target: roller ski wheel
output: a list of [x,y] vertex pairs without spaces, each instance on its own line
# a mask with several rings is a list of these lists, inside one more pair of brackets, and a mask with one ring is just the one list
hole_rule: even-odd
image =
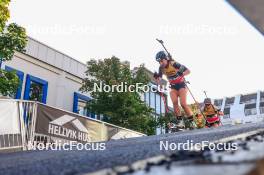
[[178,124],[178,125],[174,123],[173,124],[172,122],[168,124],[168,128],[170,133],[173,133],[183,131],[185,130],[185,127]]

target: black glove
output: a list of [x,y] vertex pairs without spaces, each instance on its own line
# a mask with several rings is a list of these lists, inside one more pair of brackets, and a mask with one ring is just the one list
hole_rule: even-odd
[[178,71],[177,74],[180,76],[182,76],[186,69],[184,66],[181,66]]
[[153,77],[156,79],[159,78],[159,74],[156,72],[155,72]]
[[179,71],[176,73],[176,77],[179,77],[183,75],[183,73]]

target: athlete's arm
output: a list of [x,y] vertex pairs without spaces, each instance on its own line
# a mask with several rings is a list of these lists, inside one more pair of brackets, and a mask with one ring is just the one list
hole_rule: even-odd
[[161,78],[163,74],[161,70],[161,67],[159,67],[159,69],[158,74],[156,71],[154,74],[154,78],[157,79]]
[[158,74],[160,78],[162,77],[163,73],[162,74],[162,69],[163,68],[159,67],[159,71]]
[[184,76],[188,75],[189,73],[190,75],[190,70],[185,66],[179,63],[175,62],[173,65],[173,66],[180,71],[178,72]]
[[157,77],[155,78],[161,78],[163,74],[160,66],[159,69],[158,74],[157,72],[155,76]]
[[225,114],[220,110],[222,109],[220,109],[214,105],[214,107],[215,111],[219,114],[217,115],[221,115],[221,116]]
[[183,76],[185,76],[189,74],[190,74],[190,70],[188,68],[187,70],[183,72]]

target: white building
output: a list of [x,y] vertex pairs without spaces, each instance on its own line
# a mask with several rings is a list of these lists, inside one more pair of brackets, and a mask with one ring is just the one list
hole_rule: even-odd
[[[151,82],[150,80],[149,86],[154,88],[155,90],[147,92],[142,96],[142,100],[151,108],[153,109],[153,113],[152,114],[155,119],[157,119],[160,117],[164,117],[166,112],[167,112],[165,108],[165,104],[168,105],[168,95],[167,90],[163,89],[165,91],[163,92],[155,92],[155,91],[157,88],[157,84],[154,79],[153,77],[153,73],[150,71],[146,69],[147,74],[151,77]],[[156,135],[163,134],[166,132],[165,127],[159,128],[161,127],[157,128],[156,129]],[[165,88],[167,85],[167,81],[163,79],[162,78],[161,83]]]
[[222,99],[218,99],[214,100],[214,104],[223,111],[225,115],[224,116],[222,120],[223,124],[234,124],[249,123],[253,123],[257,122],[264,121],[264,92],[262,91],[258,91],[258,92],[247,94],[242,95],[242,94],[234,96],[235,97],[226,97]]
[[[96,115],[88,113],[84,108],[87,102],[90,98],[89,94],[84,94],[79,91],[79,89],[82,85],[82,81],[85,76],[86,65],[42,43],[29,37],[25,53],[16,52],[12,60],[10,61],[2,62],[1,68],[10,71],[15,70],[19,78],[21,83],[14,98],[28,100],[36,100],[48,105],[77,113],[94,118],[100,119]],[[154,109],[153,117],[157,118],[165,113],[164,103],[159,93],[154,93],[150,92],[142,95],[142,98],[150,107]],[[147,74],[151,77],[153,77],[153,73],[146,69]],[[157,129],[157,134],[162,133],[161,129]],[[152,80],[149,85],[153,84],[155,80]],[[167,95],[165,92],[165,97],[167,100]],[[161,83],[166,84],[164,80]],[[129,64],[128,62],[123,64]]]
[[[32,100],[36,100],[46,104],[66,110],[76,112],[83,113],[83,108],[85,104],[82,102],[89,100],[89,94],[82,94],[79,90],[80,86],[81,88],[82,80],[85,76],[84,72],[86,71],[86,65],[54,49],[42,43],[31,38],[28,38],[28,42],[26,48],[26,52],[24,53],[16,52],[12,60],[10,61],[2,62],[1,68],[7,70],[15,70],[21,82],[20,86],[14,98],[19,99]],[[95,117],[92,114],[91,117]]]

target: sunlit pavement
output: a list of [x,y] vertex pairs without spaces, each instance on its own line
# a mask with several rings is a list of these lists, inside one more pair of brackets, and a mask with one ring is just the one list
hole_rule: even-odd
[[[62,151],[32,151],[0,154],[0,174],[84,174],[94,172],[105,169],[111,169],[118,166],[124,166],[131,165],[140,160],[144,160],[152,157],[163,156],[170,159],[164,161],[158,162],[159,166],[150,163],[151,166],[145,166],[143,170],[134,169],[132,173],[144,173],[149,171],[152,174],[164,174],[164,172],[174,174],[182,174],[188,172],[187,174],[197,173],[198,174],[213,168],[211,174],[217,174],[217,172],[231,172],[237,170],[237,174],[243,174],[255,165],[252,159],[255,160],[257,155],[261,157],[263,155],[259,149],[259,143],[263,143],[255,139],[250,144],[250,139],[240,140],[239,149],[236,153],[232,152],[227,154],[224,152],[214,153],[209,155],[205,155],[200,152],[194,153],[190,151],[166,150],[160,148],[160,141],[172,143],[184,143],[191,141],[194,143],[199,143],[203,141],[217,141],[224,138],[230,138],[230,136],[234,136],[259,130],[264,128],[264,123],[258,123],[256,124],[250,124],[220,127],[215,129],[202,129],[155,136],[144,137],[122,140],[110,141],[106,143],[106,149],[103,151],[88,151],[84,150]],[[251,152],[247,151],[254,147],[255,152]],[[243,161],[250,157],[251,161]],[[230,159],[229,163],[225,163],[226,159]],[[200,161],[199,165],[194,161]],[[131,172],[131,168],[127,173]]]

